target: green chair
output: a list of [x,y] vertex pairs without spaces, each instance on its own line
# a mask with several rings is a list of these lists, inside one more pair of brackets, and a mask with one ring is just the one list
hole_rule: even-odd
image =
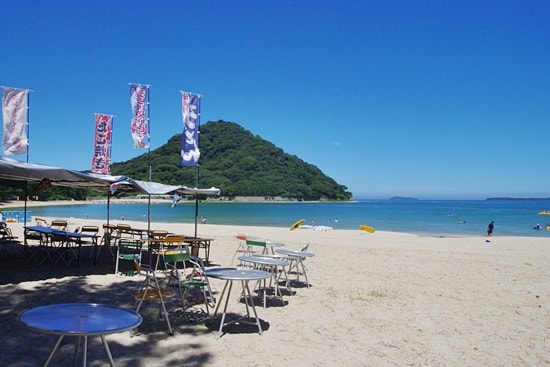
[[[168,271],[168,285],[175,284],[178,288],[184,314],[189,307],[204,305],[206,310],[202,310],[208,317],[210,308],[215,305],[215,300],[208,279],[204,274],[204,265],[202,259],[191,255],[184,250],[178,250],[176,251],[165,251],[164,256],[165,266]],[[198,290],[194,294],[193,290]]]
[[267,249],[266,242],[265,240],[253,239],[248,239],[247,237],[246,242],[246,247],[244,255],[248,256],[252,256],[254,253],[259,252],[263,254],[267,254]]
[[131,267],[131,271],[126,270],[123,273],[120,269],[121,262],[129,262],[133,264],[136,258],[139,266],[141,265],[142,251],[143,241],[136,239],[122,238],[118,240],[116,261],[115,270],[115,274],[124,274],[129,275],[129,273],[134,274],[134,266]]

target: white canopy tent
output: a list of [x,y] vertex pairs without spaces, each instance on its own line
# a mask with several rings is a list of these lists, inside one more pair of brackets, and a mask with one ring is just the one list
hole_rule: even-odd
[[[219,196],[221,190],[213,187],[209,189],[190,188],[185,186],[168,185],[160,183],[136,180],[130,178],[126,176],[117,176],[96,174],[86,171],[75,171],[57,167],[39,164],[18,161],[14,159],[4,157],[0,157],[0,185],[14,187],[27,188],[29,184],[33,185],[37,185],[47,180],[49,184],[59,186],[84,188],[88,188],[105,192],[108,194],[108,209],[111,192],[111,185],[117,184],[117,190],[142,192],[151,195],[164,195],[177,193],[181,195],[191,195],[195,196],[195,236],[197,236],[198,195],[213,196]],[[108,210],[107,220],[109,220],[109,208]],[[150,225],[150,217],[148,214],[148,221]],[[26,211],[26,199],[25,201],[25,213]]]

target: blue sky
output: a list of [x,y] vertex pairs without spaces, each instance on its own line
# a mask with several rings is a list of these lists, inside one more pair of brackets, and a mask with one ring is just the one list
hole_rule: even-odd
[[320,169],[362,199],[407,196],[429,199],[463,198],[474,199],[492,196],[549,197],[550,81],[550,1],[366,1],[324,0],[224,1],[65,1],[2,0],[0,43],[2,51],[0,85],[30,89],[30,161],[80,170],[90,169],[93,150],[94,113],[115,114],[112,159],[117,163],[147,152],[133,148],[130,132],[129,82],[151,84],[151,145],[153,150],[183,130],[179,89],[203,94],[201,122],[224,120],[234,122]]

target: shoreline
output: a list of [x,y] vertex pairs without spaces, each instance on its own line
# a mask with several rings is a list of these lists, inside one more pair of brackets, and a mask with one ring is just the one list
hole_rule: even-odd
[[[384,226],[379,223],[380,227],[376,226],[377,231],[383,231],[395,233],[413,234],[421,237],[452,238],[479,237],[486,237],[484,229],[480,230],[476,227],[472,230],[456,231],[451,228],[448,231],[437,229],[430,231],[429,228],[422,231],[418,229],[397,228],[399,226]],[[111,200],[112,207],[119,207],[118,212],[123,214],[119,216],[111,216],[110,222],[114,222],[124,220],[133,220],[140,223],[141,228],[148,223],[146,215],[135,216],[123,211],[124,205],[137,205],[135,204],[147,205],[149,199],[145,198],[123,198]],[[76,206],[80,205],[93,207],[107,204],[103,201],[77,200],[58,200],[54,201],[27,201],[27,210],[32,210],[32,208],[49,207]],[[279,220],[277,223],[267,223],[264,220],[256,224],[254,220],[250,221],[237,220],[234,225],[233,221],[218,218],[211,224],[244,226],[253,225],[265,226],[271,228],[288,228],[290,224]],[[528,231],[499,231],[498,236],[503,237],[536,237],[549,238],[550,230],[535,231],[529,226]],[[354,230],[355,226],[350,226],[351,220],[341,225],[331,224],[330,221],[328,225],[316,224],[311,220],[312,226],[308,230],[321,231],[329,231]],[[0,211],[20,210],[24,209],[24,202],[14,200],[0,202]],[[88,214],[82,213],[78,210],[73,213],[69,208],[68,210],[72,214],[64,217],[61,213],[59,218],[75,219],[82,218],[88,219]],[[171,200],[156,198],[151,198],[151,205],[171,205]],[[107,220],[102,214],[95,213],[92,218],[106,222]],[[184,201],[177,205],[183,207],[194,205],[194,201]],[[17,213],[11,213],[3,217],[10,222],[16,217]],[[188,217],[186,223],[193,223],[193,217]],[[163,221],[163,219],[157,219],[153,218],[150,220]],[[248,204],[243,201],[235,204]],[[262,203],[257,203],[259,205],[266,203],[271,204],[269,201]],[[52,213],[61,212],[58,210],[52,210]],[[286,204],[295,205],[295,203],[286,202]],[[285,204],[282,201],[274,204]],[[48,214],[37,215],[39,216],[40,217]],[[32,213],[33,217],[38,214]],[[175,224],[183,222],[176,221]],[[164,220],[173,220],[170,218]],[[256,203],[249,203],[253,205]],[[89,209],[93,211],[96,209]]]

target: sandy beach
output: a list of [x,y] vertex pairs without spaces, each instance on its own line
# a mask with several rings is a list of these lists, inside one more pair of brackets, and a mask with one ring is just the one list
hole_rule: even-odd
[[[200,224],[198,232],[200,236],[213,238],[210,267],[229,266],[237,246],[235,235],[239,233],[285,243],[285,248],[300,249],[306,242],[315,257],[306,259],[310,288],[297,282],[292,289],[293,294],[283,296],[284,304],[273,302],[256,308],[265,330],[262,336],[251,328],[231,330],[219,338],[215,323],[190,323],[175,312],[170,315],[176,334],[169,336],[164,320],[159,318],[157,302],[146,303],[140,312],[144,320],[137,331],[108,335],[107,339],[117,366],[225,366],[229,365],[374,366],[550,366],[550,242],[548,238],[514,237],[452,237],[438,238],[386,232],[364,233],[358,230],[337,230],[322,232],[283,228],[227,226]],[[113,262],[108,251],[103,250],[97,266],[85,257],[79,267],[26,264],[24,259],[9,255],[2,258],[0,293],[3,301],[0,306],[1,338],[0,359],[5,367],[42,366],[57,337],[26,328],[17,318],[23,310],[41,305],[70,302],[95,302],[133,308],[133,296],[143,278],[115,275]],[[109,366],[108,362],[98,337],[89,339],[88,366]],[[74,338],[65,338],[52,363],[53,367],[71,365]],[[151,227],[181,234],[193,234],[194,224],[153,223]],[[235,289],[227,312],[242,315],[244,308]],[[67,218],[71,229],[84,225],[102,225],[102,221]],[[214,294],[219,297],[223,287],[223,281],[211,279]],[[23,238],[22,223],[8,223],[14,234]],[[168,310],[175,310],[178,306],[175,298],[168,302]],[[125,222],[141,228],[143,223]]]

